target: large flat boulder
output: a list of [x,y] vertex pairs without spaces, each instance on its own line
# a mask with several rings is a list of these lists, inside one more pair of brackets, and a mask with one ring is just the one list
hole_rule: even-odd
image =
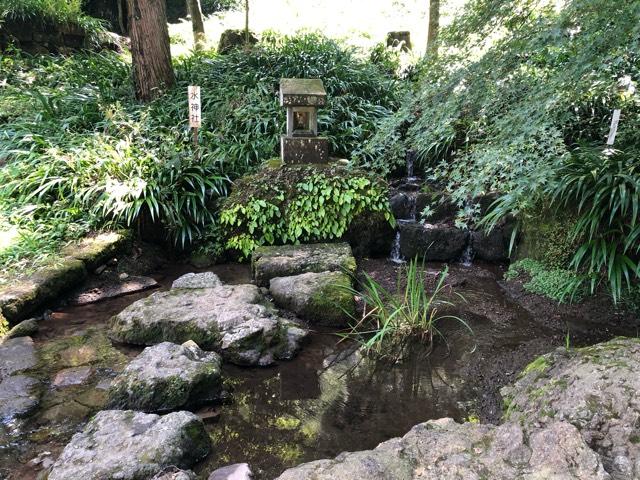
[[353,294],[348,290],[351,285],[351,278],[343,272],[327,272],[315,273],[311,272],[293,276],[272,278],[270,282],[270,292],[276,304],[280,307],[293,312],[313,325],[334,326],[346,326],[355,313],[355,302]]
[[468,243],[469,239],[469,232],[452,226],[437,224],[423,224],[415,222],[399,223],[400,237],[400,247],[401,253],[404,258],[411,259],[417,256],[427,261],[440,261],[444,262],[455,261],[459,259]]
[[518,381],[512,386],[503,388],[501,392],[508,407],[506,416],[509,420],[520,422],[529,430],[561,420],[571,423],[578,429],[587,443],[601,455],[606,469],[614,480],[640,478],[640,338],[619,339],[589,347],[569,350],[562,348],[539,358],[527,367]]
[[588,447],[575,427],[567,423],[557,422],[527,437],[519,425],[511,423],[498,426],[467,423],[459,424],[450,419],[441,419],[417,425],[403,437],[384,442],[373,450],[341,454],[334,459],[311,462],[285,471],[277,480],[442,480],[446,479],[539,480],[606,480],[610,478],[604,470],[597,454]]
[[187,405],[194,405],[220,399],[222,395],[221,359],[218,354],[201,350],[194,342],[190,341],[182,345],[166,342],[154,346],[148,347],[125,367],[124,371],[116,377],[109,389],[109,401],[112,407],[152,412],[174,410]]
[[258,247],[254,252],[252,258],[252,271],[254,279],[259,286],[268,287],[271,278],[291,276],[311,272],[318,273],[328,271],[341,271],[351,274],[355,273],[356,262],[348,243],[327,243],[325,244],[291,245],[279,246],[268,246]]
[[191,339],[204,349],[218,352],[227,360],[240,365],[269,365],[276,359],[290,359],[296,353],[307,333],[293,322],[280,317],[255,285],[223,285],[212,288],[175,288],[169,291],[157,292],[134,303],[110,320],[110,337],[115,341],[140,345],[152,345],[163,342],[183,343]]
[[77,480],[100,479],[137,480],[150,478],[171,466],[187,469],[206,456],[210,450],[210,440],[202,422],[197,416],[189,412],[176,412],[161,416],[131,411],[107,410],[98,413],[86,426],[82,432],[75,434],[55,463],[47,480]]

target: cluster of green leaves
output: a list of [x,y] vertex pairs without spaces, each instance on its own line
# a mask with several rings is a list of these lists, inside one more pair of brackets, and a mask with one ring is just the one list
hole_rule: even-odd
[[104,30],[102,22],[83,13],[81,8],[82,4],[82,0],[0,0],[0,24],[18,20],[32,22],[51,23],[58,24],[65,23],[77,25],[89,32],[95,33]]
[[237,251],[246,257],[258,246],[265,245],[317,241],[341,238],[358,215],[365,213],[381,212],[390,223],[394,221],[389,209],[387,185],[365,172],[349,172],[343,168],[334,166],[325,168],[301,165],[276,168],[266,168],[255,175],[243,178],[235,186],[234,192],[226,201],[220,215],[220,223],[230,234],[227,240],[227,248]]
[[[440,56],[423,61],[414,88],[400,108],[363,150],[386,150],[390,153],[364,162],[387,172],[397,168],[397,151],[413,149],[427,177],[445,185],[453,200],[462,205],[468,199],[495,192],[501,196],[484,223],[489,229],[508,214],[523,218],[550,204],[557,210],[581,206],[575,238],[584,238],[585,243],[574,252],[573,267],[598,272],[608,280],[615,297],[639,275],[636,226],[639,213],[628,200],[637,195],[639,155],[640,97],[636,89],[640,71],[640,3],[633,0],[564,0],[472,0],[452,25],[442,31]],[[615,143],[616,152],[610,156],[604,143],[614,108],[622,108],[623,116]],[[583,165],[586,161],[594,173],[590,179]]]
[[355,340],[367,353],[395,360],[402,359],[409,349],[418,341],[431,348],[435,338],[443,336],[437,325],[446,319],[453,319],[472,333],[471,327],[462,319],[454,316],[439,314],[439,308],[453,305],[442,298],[442,292],[448,272],[446,268],[439,276],[434,291],[427,291],[424,266],[420,265],[418,259],[413,259],[398,271],[397,291],[389,291],[373,278],[366,273],[360,289],[348,288],[349,292],[361,298],[364,306],[361,318],[355,318],[350,330],[341,335],[345,338]]
[[[389,114],[397,99],[397,81],[378,65],[358,56],[356,51],[320,36],[308,34],[295,37],[268,36],[254,50],[234,52],[221,57],[211,50],[175,60],[177,87],[146,106],[134,101],[130,60],[113,52],[80,53],[70,57],[31,57],[15,51],[0,55],[0,159],[4,164],[0,172],[0,215],[21,232],[20,241],[2,253],[2,259],[17,266],[22,259],[57,249],[58,244],[92,229],[107,226],[137,226],[143,221],[159,220],[174,243],[187,244],[215,223],[218,199],[226,195],[228,181],[255,170],[264,160],[277,154],[280,134],[284,131],[285,115],[277,100],[280,77],[323,77],[329,94],[329,105],[320,112],[320,128],[330,139],[334,154],[346,156],[373,134],[379,117]],[[193,83],[202,87],[203,124],[197,153],[194,148],[186,114],[186,88]],[[36,227],[46,234],[32,235]]]
[[583,275],[579,275],[575,271],[561,268],[551,268],[538,261],[531,259],[523,259],[511,264],[506,276],[507,280],[521,277],[525,274],[525,280],[522,286],[529,292],[545,296],[555,300],[561,303],[568,302],[578,301],[583,298],[587,291],[585,284],[588,278]]

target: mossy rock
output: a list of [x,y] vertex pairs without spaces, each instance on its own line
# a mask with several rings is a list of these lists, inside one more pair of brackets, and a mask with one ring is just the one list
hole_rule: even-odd
[[306,273],[294,276],[273,278],[270,283],[270,291],[277,305],[293,312],[313,325],[332,326],[346,326],[351,318],[355,315],[355,303],[354,296],[351,290],[351,277],[343,272],[323,272],[319,273]]
[[318,273],[330,271],[344,272],[349,275],[354,275],[357,265],[350,246],[346,243],[325,243],[319,244],[272,246],[265,246],[257,248],[254,252],[252,258],[252,271],[254,279],[259,286],[268,286],[271,278],[292,276],[304,273]]

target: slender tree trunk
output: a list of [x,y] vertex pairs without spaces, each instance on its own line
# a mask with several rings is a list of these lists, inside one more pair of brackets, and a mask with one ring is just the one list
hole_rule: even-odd
[[166,7],[165,0],[128,0],[129,16],[129,27],[133,68],[133,74],[136,96],[139,100],[148,101],[158,96],[166,89],[172,87],[175,83],[175,76],[172,68],[170,46],[166,14]]
[[439,30],[440,14],[440,0],[430,0],[429,7],[429,24],[428,29],[427,50],[427,54],[435,56],[438,54],[438,46],[437,42]]
[[249,20],[249,0],[245,0],[245,45],[248,47],[250,43],[250,39]]
[[205,40],[205,35],[204,26],[201,8],[199,0],[187,0],[187,9],[191,17],[194,40],[194,44],[196,49],[200,49],[204,46]]
[[124,2],[127,0],[116,0],[117,5],[118,21],[119,26],[120,30],[120,34],[126,36],[127,34],[127,27],[125,24],[125,11]]

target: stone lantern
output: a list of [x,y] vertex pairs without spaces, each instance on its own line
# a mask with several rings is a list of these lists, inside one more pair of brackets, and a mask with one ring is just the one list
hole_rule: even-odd
[[321,79],[285,79],[280,80],[280,105],[287,108],[287,133],[281,137],[281,157],[284,164],[315,163],[326,163],[328,159],[328,138],[318,137],[317,116],[317,108],[326,105],[326,92]]

